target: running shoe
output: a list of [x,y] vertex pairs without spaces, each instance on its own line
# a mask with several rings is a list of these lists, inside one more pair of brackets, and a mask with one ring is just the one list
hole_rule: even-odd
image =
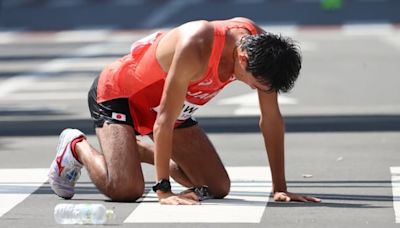
[[188,193],[190,192],[194,192],[196,194],[199,199],[199,201],[207,200],[208,199],[212,199],[213,197],[210,193],[208,189],[208,186],[204,185],[200,187],[192,187],[182,192],[182,194]]
[[75,193],[74,188],[76,182],[80,176],[81,172],[82,164],[73,156],[71,148],[71,142],[75,139],[81,137],[86,137],[82,132],[76,129],[65,129],[60,135],[58,144],[57,148],[57,152],[56,156],[51,165],[48,176],[50,185],[53,191],[59,196],[65,199],[71,199]]
[[200,202],[201,201],[209,199],[212,199],[213,197],[210,193],[208,189],[208,186],[204,185],[200,187],[196,187],[192,189],[196,194],[199,198]]

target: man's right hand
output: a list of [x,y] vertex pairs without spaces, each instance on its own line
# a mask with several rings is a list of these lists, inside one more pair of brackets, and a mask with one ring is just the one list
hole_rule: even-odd
[[192,193],[181,194],[177,195],[172,193],[173,192],[168,192],[166,193],[157,191],[157,193],[159,200],[160,204],[165,205],[197,205],[199,204],[199,200],[196,194]]

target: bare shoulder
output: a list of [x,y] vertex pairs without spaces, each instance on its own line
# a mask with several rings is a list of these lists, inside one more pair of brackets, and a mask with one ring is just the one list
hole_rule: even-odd
[[[197,65],[205,65],[207,62],[211,52],[213,40],[213,24],[207,21],[192,21],[179,26],[171,30],[161,39],[156,51],[157,58],[160,64],[165,71],[169,71],[173,60],[175,58],[185,59],[186,61],[197,62]],[[189,65],[195,65],[194,63]]]
[[201,20],[199,21],[195,21],[186,23],[178,27],[177,29],[179,33],[179,36],[182,41],[187,44],[204,45],[210,44],[210,40],[212,44],[212,41],[213,37],[214,27],[211,22]]
[[186,23],[178,27],[177,27],[176,31],[178,35],[178,39],[177,46],[179,50],[192,53],[192,57],[196,58],[203,65],[208,62],[208,60],[211,54],[213,42],[214,32],[214,27],[212,23],[207,21],[194,21],[192,22]]

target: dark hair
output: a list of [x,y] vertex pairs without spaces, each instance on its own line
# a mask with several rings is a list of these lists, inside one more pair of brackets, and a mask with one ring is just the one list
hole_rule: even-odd
[[244,36],[240,41],[239,47],[240,47],[242,51],[246,51],[248,56],[247,69],[260,83],[267,82],[271,85],[271,90],[279,92],[288,92],[294,85],[294,83],[298,77],[301,66],[301,62],[302,60],[299,48],[292,39],[269,33],[263,33],[261,34]]

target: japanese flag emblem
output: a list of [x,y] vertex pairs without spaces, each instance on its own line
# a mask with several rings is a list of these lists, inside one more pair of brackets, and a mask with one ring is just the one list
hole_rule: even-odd
[[126,115],[121,113],[112,112],[112,119],[118,120],[119,121],[124,121],[125,123],[126,119]]

